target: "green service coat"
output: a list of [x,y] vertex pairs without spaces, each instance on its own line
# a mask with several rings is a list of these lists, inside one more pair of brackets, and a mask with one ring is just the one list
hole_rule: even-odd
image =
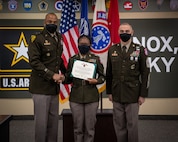
[[[78,54],[76,55],[75,55],[69,59],[68,67],[67,69],[66,78],[64,83],[72,83],[71,93],[70,94],[69,101],[79,103],[88,103],[95,102],[99,101],[99,93],[97,88],[96,85],[92,85],[88,83],[88,82],[81,79],[76,78],[71,75],[72,70],[73,66],[75,60],[81,60],[79,54]],[[88,53],[83,61],[92,63],[96,64],[96,74],[95,78],[96,78],[98,82],[97,84],[99,84],[104,83],[105,79],[104,74],[104,68],[100,61],[99,57],[94,55],[95,54]]]
[[55,95],[59,94],[59,89],[60,89],[58,84],[54,82],[52,78],[54,74],[55,73],[59,73],[59,70],[63,73],[67,72],[64,66],[63,61],[61,57],[63,51],[63,47],[61,43],[61,35],[57,32],[58,42],[48,33],[46,29],[44,29],[41,33],[34,35],[31,36],[31,40],[30,40],[28,49],[29,61],[30,66],[31,64],[32,70],[32,74],[31,72],[29,91],[34,94],[38,94]]
[[122,53],[121,46],[120,44],[116,44],[110,47],[109,51],[108,52],[108,56],[106,74],[106,93],[108,94],[112,94],[113,100],[113,101],[123,103],[134,103],[138,102],[138,100],[139,96],[146,97],[148,96],[149,75],[150,70],[147,55],[147,49],[142,46],[139,45],[132,42],[130,45],[129,49],[125,57],[123,57]]

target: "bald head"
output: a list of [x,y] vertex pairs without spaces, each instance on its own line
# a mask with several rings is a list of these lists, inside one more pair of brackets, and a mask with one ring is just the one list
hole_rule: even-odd
[[55,13],[48,13],[45,18],[44,22],[44,26],[47,30],[49,32],[52,34],[54,34],[55,33],[57,29],[58,21],[57,17]]
[[54,13],[49,13],[45,16],[44,25],[49,24],[53,24],[57,25],[58,23],[58,19],[56,14]]

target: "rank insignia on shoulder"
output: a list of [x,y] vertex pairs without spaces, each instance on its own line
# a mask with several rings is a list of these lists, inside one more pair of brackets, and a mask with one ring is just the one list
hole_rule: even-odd
[[31,42],[32,42],[36,39],[36,35],[31,35]]
[[115,50],[112,54],[112,56],[118,56],[118,54]]

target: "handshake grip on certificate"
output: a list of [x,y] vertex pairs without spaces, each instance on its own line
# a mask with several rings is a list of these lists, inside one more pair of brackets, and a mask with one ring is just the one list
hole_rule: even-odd
[[55,81],[57,84],[61,83],[65,80],[65,76],[63,74],[59,74],[55,73],[53,76],[54,83]]

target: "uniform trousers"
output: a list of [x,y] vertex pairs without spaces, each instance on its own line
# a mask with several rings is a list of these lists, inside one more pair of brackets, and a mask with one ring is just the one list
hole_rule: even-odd
[[138,103],[123,103],[113,102],[113,122],[116,135],[117,139],[117,142],[138,142],[138,115],[139,107]]
[[95,129],[96,119],[96,115],[99,104],[98,102],[88,103],[84,104],[78,103],[70,102],[70,107],[72,112],[74,127],[74,141],[77,142],[93,142],[94,140]]
[[35,142],[57,142],[58,136],[58,124],[59,116],[58,118],[59,110],[59,102],[58,95],[50,95],[36,94],[32,94],[32,96],[34,104],[34,111],[35,129]]

